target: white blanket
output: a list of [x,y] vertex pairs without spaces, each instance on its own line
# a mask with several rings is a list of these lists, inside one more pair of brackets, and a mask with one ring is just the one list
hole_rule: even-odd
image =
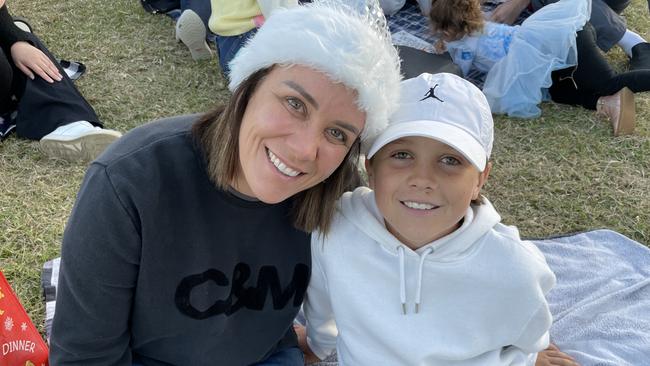
[[551,339],[562,350],[573,356],[583,366],[635,366],[650,365],[650,249],[618,233],[607,230],[597,230],[580,234],[557,238],[534,241],[546,257],[547,262],[557,277],[557,285],[549,294],[549,301],[554,320],[551,330]]
[[[596,230],[579,234],[533,241],[545,255],[549,265],[557,277],[557,285],[549,294],[549,301],[554,320],[551,330],[551,340],[562,350],[573,356],[583,366],[639,366],[650,365],[650,249],[618,233],[608,230]],[[46,331],[49,339],[51,320],[54,314],[54,300],[58,278],[59,259],[45,263],[42,280],[46,296]],[[334,354],[328,361],[320,364],[330,366],[336,365]]]

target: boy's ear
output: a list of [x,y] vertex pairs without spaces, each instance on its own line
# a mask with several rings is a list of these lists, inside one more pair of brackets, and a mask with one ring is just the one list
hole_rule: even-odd
[[492,167],[492,163],[491,162],[487,162],[486,166],[483,172],[479,172],[479,179],[473,195],[473,199],[478,199],[482,188],[487,181]]
[[374,172],[372,166],[371,160],[366,158],[364,163],[367,175],[369,188],[374,189]]

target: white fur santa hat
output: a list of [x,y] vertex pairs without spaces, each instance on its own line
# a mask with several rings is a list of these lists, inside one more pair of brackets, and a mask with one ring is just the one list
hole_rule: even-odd
[[396,49],[392,46],[384,17],[376,0],[371,0],[361,10],[335,1],[318,1],[302,6],[276,10],[252,38],[239,51],[230,63],[230,90],[234,91],[245,79],[258,70],[277,64],[284,65],[303,65],[324,73],[334,82],[339,82],[358,93],[357,104],[366,114],[366,123],[361,136],[363,142],[363,152],[367,151],[368,145],[387,125],[388,118],[397,107],[400,79],[399,60]]

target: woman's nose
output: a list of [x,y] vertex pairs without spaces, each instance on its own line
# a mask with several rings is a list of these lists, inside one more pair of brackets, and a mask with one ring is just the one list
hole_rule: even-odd
[[304,161],[313,161],[317,159],[319,147],[323,139],[323,135],[318,131],[311,127],[305,126],[301,126],[303,127],[296,130],[292,135],[290,139],[291,143],[290,144],[293,152],[297,160]]

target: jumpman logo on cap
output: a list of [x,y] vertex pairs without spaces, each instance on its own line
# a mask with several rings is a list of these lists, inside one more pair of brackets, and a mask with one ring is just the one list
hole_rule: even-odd
[[435,95],[435,90],[438,86],[440,84],[436,84],[433,88],[429,88],[429,90],[425,95],[420,101],[422,101],[429,98],[435,99],[441,102],[445,102]]

